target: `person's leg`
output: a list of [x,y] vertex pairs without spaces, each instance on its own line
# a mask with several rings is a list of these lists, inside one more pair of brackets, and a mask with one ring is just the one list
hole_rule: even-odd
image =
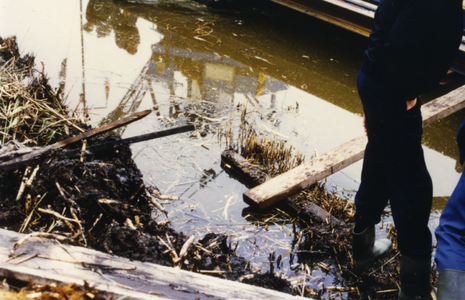
[[360,70],[357,82],[359,93],[365,112],[365,125],[368,139],[368,143],[365,150],[360,187],[355,197],[356,210],[355,219],[355,224],[353,232],[353,254],[358,268],[364,268],[376,258],[385,254],[390,250],[392,243],[387,239],[375,240],[375,224],[379,223],[381,215],[388,201],[386,185],[386,168],[383,151],[383,134],[380,130],[382,126],[385,113],[382,95],[385,94],[382,87],[378,88],[375,82],[369,77],[365,76],[364,72]]
[[443,211],[440,218],[440,222],[435,232],[437,239],[437,247],[435,257],[438,266],[438,270],[445,269],[452,269],[465,270],[465,173],[462,173],[459,181],[456,186]]
[[379,223],[382,214],[387,204],[388,200],[385,176],[386,176],[385,169],[386,169],[385,162],[383,158],[382,149],[380,149],[381,143],[377,142],[373,134],[372,130],[369,129],[370,125],[367,121],[367,128],[368,142],[365,151],[362,169],[361,180],[360,186],[355,197],[356,210],[355,217],[355,232],[360,232],[369,226]]
[[418,296],[428,300],[433,289],[430,281],[432,240],[428,224],[432,201],[432,181],[426,166],[421,142],[422,130],[421,104],[418,102],[416,106],[410,110],[401,112],[392,116],[389,121],[391,128],[386,137],[386,150],[387,173],[389,196],[394,222],[397,230],[398,244],[401,255],[401,290],[399,294],[399,299],[413,299]]
[[[462,173],[460,179],[446,205],[440,218],[440,223],[435,232],[438,244],[435,257],[439,274],[438,285],[438,300],[457,299],[465,299],[465,265],[465,173]],[[461,129],[461,135],[465,132]],[[464,140],[462,136],[458,140]]]
[[365,116],[365,124],[368,141],[364,155],[360,186],[355,196],[356,213],[355,214],[355,232],[361,232],[367,227],[378,223],[388,200],[386,181],[386,164],[383,144],[384,144],[383,121],[386,117],[386,111],[383,97],[384,91],[369,77],[365,75],[363,71],[360,71],[357,80],[357,84],[359,95],[363,105]]
[[418,102],[415,107],[398,116],[393,116],[391,120],[392,128],[387,138],[386,144],[389,148],[386,159],[388,167],[387,172],[389,191],[389,196],[394,220],[397,231],[400,252],[411,257],[430,257],[432,248],[431,234],[428,225],[432,202],[432,181],[426,166],[421,142],[422,128],[421,106]]

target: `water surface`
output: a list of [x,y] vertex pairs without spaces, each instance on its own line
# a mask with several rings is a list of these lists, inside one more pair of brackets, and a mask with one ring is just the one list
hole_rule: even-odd
[[[154,108],[154,112],[146,118],[119,130],[123,138],[186,124],[195,124],[198,130],[191,134],[183,134],[132,145],[134,158],[144,175],[145,182],[160,189],[162,194],[180,197],[178,201],[168,200],[164,204],[169,212],[168,218],[176,229],[199,237],[210,231],[231,235],[231,242],[238,244],[237,252],[251,261],[256,269],[269,270],[268,258],[270,251],[283,256],[282,272],[291,280],[317,287],[322,284],[332,286],[332,278],[316,268],[310,273],[302,271],[303,267],[289,254],[294,252],[292,226],[284,219],[275,218],[268,224],[250,221],[242,197],[247,188],[224,171],[220,165],[220,153],[226,147],[217,136],[231,125],[237,130],[240,118],[240,108],[247,107],[249,121],[261,134],[284,140],[309,158],[327,151],[363,133],[362,122],[362,108],[356,91],[355,80],[367,39],[341,29],[271,3],[261,7],[244,10],[215,11],[190,1],[160,1],[154,6],[142,6],[121,1],[89,0],[76,1],[66,0],[19,1],[2,0],[0,4],[0,36],[16,35],[21,51],[35,53],[38,69],[43,67],[55,86],[61,86],[65,91],[68,106],[77,112],[88,114],[93,125],[117,119],[136,111]],[[437,225],[439,214],[460,176],[455,136],[464,114],[460,112],[425,129],[425,150],[427,163],[433,177],[435,204],[430,224],[432,231]],[[358,187],[361,167],[360,162],[328,178],[326,187],[350,198]],[[434,91],[440,93],[462,83],[457,82]]]

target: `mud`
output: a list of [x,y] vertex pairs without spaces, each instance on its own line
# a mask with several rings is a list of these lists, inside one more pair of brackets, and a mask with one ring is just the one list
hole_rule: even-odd
[[[66,237],[66,243],[88,247],[131,259],[169,266],[176,266],[189,271],[206,273],[210,275],[244,282],[293,294],[289,282],[269,272],[264,274],[252,269],[245,259],[236,255],[228,241],[228,237],[220,234],[210,233],[197,241],[191,242],[187,236],[172,229],[168,222],[156,222],[157,216],[165,213],[157,203],[156,197],[159,193],[157,188],[145,185],[140,171],[132,159],[132,154],[129,146],[123,146],[118,148],[81,157],[66,157],[63,150],[56,150],[43,156],[38,164],[7,172],[0,172],[0,225],[16,232],[49,232]],[[8,50],[0,53],[4,62],[16,57],[18,69],[28,68],[32,72],[33,57],[20,57],[13,39],[8,39]],[[51,90],[55,95],[61,93],[52,89],[44,77],[41,82],[29,84],[31,95],[47,99]],[[87,140],[87,146],[120,139],[117,135],[111,135],[99,136]],[[49,106],[57,107],[56,97],[50,97]],[[24,192],[19,192],[21,183],[28,181]],[[72,146],[78,149],[82,148],[82,141]],[[44,141],[39,140],[39,146],[44,146]],[[182,250],[183,246],[188,247],[186,251]]]
[[[18,188],[24,173],[16,171],[0,175],[1,189],[0,225],[17,232],[23,228],[28,216],[33,215],[25,232],[47,231],[66,236],[68,243],[88,247],[131,259],[169,266],[178,266],[189,271],[200,272],[232,280],[237,280],[246,275],[253,275],[244,282],[291,293],[290,284],[272,274],[260,274],[252,270],[246,260],[237,256],[227,243],[227,236],[210,234],[192,244],[185,255],[179,257],[183,245],[188,241],[189,237],[172,229],[168,223],[157,223],[153,216],[163,213],[154,206],[150,198],[157,194],[155,187],[149,187],[144,185],[141,173],[131,158],[131,150],[127,147],[122,147],[117,149],[86,157],[85,163],[79,158],[65,158],[63,151],[56,151],[44,157],[37,173],[24,195],[19,201],[15,200]],[[97,138],[99,142],[116,139],[115,136]],[[58,217],[44,211],[59,213],[63,218]],[[89,145],[96,141],[89,141]]]

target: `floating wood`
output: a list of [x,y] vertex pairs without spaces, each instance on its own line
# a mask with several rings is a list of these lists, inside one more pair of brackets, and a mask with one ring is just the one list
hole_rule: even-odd
[[227,170],[232,170],[240,176],[243,183],[248,186],[256,186],[265,182],[271,178],[265,173],[261,167],[257,165],[250,162],[241,155],[234,150],[229,149],[221,152],[222,167]]
[[28,153],[0,164],[0,172],[5,171],[12,170],[19,167],[27,164],[33,161],[42,155],[52,150],[64,147],[71,144],[83,139],[89,138],[93,136],[107,132],[129,124],[135,121],[143,118],[149,114],[153,110],[145,110],[143,111],[134,113],[131,115],[110,123],[104,125],[100,127],[92,129],[86,132],[80,134],[55,143],[37,150],[34,150]]
[[[268,175],[262,170],[262,168],[249,162],[240,154],[233,150],[226,150],[221,153],[222,163],[222,167],[226,170],[232,170],[238,174],[246,185],[251,186],[256,186],[264,182],[269,179]],[[321,207],[310,201],[303,201],[297,196],[291,196],[284,199],[285,203],[298,214],[301,218],[306,220],[309,219],[321,223],[327,223],[336,226],[347,226],[346,223],[338,219]]]
[[[101,292],[107,293],[117,299],[149,300],[160,299],[213,299],[263,299],[284,300],[309,299],[237,282],[145,262],[134,261],[85,248],[59,244],[54,240],[35,237],[24,239],[26,235],[0,229],[0,276],[38,283],[75,283],[82,286],[86,282]],[[20,239],[21,243],[15,245]],[[16,258],[13,254],[20,255]],[[14,248],[14,253],[10,252]]]
[[[358,161],[363,158],[364,153],[367,141],[367,137],[362,135],[345,143],[334,149],[295,168],[285,173],[281,174],[262,184],[247,191],[243,194],[243,198],[246,203],[259,209],[263,209],[272,205],[291,195],[295,194],[342,169]],[[427,103],[422,106],[423,124],[425,126],[430,124],[464,108],[465,106],[465,86],[462,86],[438,98]]]
[[[194,130],[196,126],[190,125],[184,126],[146,134],[114,141],[112,141],[96,145],[90,146],[86,148],[86,152],[96,153],[97,152],[117,148],[122,146],[149,140],[164,137],[175,134],[182,133]],[[82,150],[80,149],[76,149],[72,150],[67,150],[64,154],[68,157],[72,157],[80,154]]]

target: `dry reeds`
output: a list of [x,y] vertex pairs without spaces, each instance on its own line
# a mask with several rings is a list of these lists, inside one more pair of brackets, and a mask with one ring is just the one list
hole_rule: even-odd
[[298,152],[292,145],[288,145],[287,141],[279,139],[275,137],[270,138],[260,134],[253,128],[253,124],[248,123],[246,119],[247,113],[247,107],[243,107],[241,111],[241,123],[238,132],[238,136],[235,142],[231,123],[226,132],[222,133],[226,141],[226,147],[233,149],[251,162],[259,164],[268,175],[272,177],[285,172],[303,163],[305,156]]
[[68,117],[68,111],[63,107],[62,98],[62,93],[60,89],[53,90],[50,86],[44,72],[33,69],[33,57],[28,55],[20,58],[15,38],[0,39],[0,93],[0,143],[4,144],[11,139],[29,146],[41,146],[49,144],[61,139],[70,133],[70,128],[82,130],[74,124],[79,120]]
[[[255,165],[259,165],[268,176],[271,177],[284,173],[302,164],[305,160],[305,156],[284,140],[259,134],[254,128],[254,124],[247,121],[248,112],[246,107],[241,107],[241,115],[237,138],[234,137],[233,125],[231,121],[227,130],[221,133],[220,138],[220,142],[223,137],[226,142],[226,147],[234,150],[240,154],[246,159]],[[355,207],[353,202],[342,198],[334,193],[329,192],[322,182],[303,190],[297,197],[298,201],[311,201],[318,205],[335,216],[340,220],[347,223],[351,222],[355,211]]]

